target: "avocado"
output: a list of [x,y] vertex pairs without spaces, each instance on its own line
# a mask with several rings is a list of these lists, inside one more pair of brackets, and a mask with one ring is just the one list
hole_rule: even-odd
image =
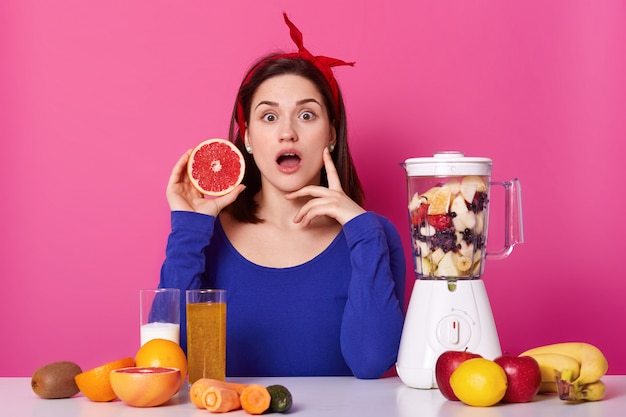
[[270,410],[273,412],[283,413],[288,411],[291,407],[293,402],[292,395],[287,388],[281,385],[273,385],[266,387],[271,397]]
[[68,361],[59,361],[38,368],[33,374],[31,380],[31,386],[34,393],[40,397],[46,399],[69,398],[80,392],[75,382],[74,377],[82,372],[81,368],[76,364]]

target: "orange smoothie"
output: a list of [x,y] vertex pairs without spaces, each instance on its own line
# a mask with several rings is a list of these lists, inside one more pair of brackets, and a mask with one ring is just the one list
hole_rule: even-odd
[[221,380],[225,380],[226,336],[226,303],[200,302],[198,303],[188,303],[186,307],[187,315],[187,352],[189,385],[201,378],[209,378]]

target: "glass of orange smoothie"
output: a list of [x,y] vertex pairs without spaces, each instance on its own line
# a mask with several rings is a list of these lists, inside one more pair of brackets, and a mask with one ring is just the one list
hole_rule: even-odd
[[200,378],[209,378],[221,380],[225,380],[226,354],[226,290],[212,289],[186,290],[187,339],[188,383],[192,384]]

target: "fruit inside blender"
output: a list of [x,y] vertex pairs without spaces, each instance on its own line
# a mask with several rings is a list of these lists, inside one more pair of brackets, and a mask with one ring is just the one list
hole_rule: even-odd
[[410,196],[409,211],[414,260],[417,275],[422,279],[441,279],[452,281],[459,279],[477,279],[482,275],[486,244],[488,211],[488,178],[479,176],[465,176],[440,178],[412,177],[409,184]]

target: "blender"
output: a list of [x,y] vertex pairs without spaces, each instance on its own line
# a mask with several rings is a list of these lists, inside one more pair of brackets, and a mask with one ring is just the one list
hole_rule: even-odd
[[[491,182],[492,159],[480,157],[465,157],[460,151],[437,152],[433,157],[407,159],[403,164],[407,177],[409,219],[411,234],[412,254],[417,278],[410,298],[399,348],[396,370],[403,383],[409,387],[425,389],[436,388],[435,365],[440,354],[448,350],[473,352],[492,360],[502,354],[496,327],[482,276],[486,259],[503,259],[510,254],[515,244],[523,242],[520,182],[516,179],[504,182]],[[497,252],[487,252],[488,211],[491,184],[504,187],[505,233],[503,247]]]

